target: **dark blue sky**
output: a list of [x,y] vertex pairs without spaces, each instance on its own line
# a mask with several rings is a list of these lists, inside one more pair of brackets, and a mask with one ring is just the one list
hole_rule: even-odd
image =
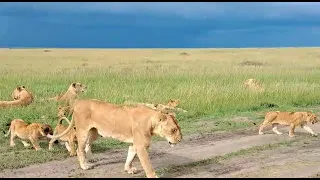
[[78,48],[183,48],[188,47],[192,48],[201,47],[227,48],[248,47],[295,47],[320,46],[320,2],[255,2],[251,3],[245,2],[238,3],[228,2],[203,2],[197,3],[187,2],[177,3],[159,2],[133,3],[123,2],[65,3],[61,2],[37,3],[18,3],[0,2],[0,47],[45,47]]

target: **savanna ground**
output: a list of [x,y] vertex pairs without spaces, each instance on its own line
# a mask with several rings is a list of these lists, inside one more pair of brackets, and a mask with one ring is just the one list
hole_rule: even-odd
[[[39,100],[64,92],[72,82],[81,82],[89,88],[79,97],[98,99],[122,105],[125,100],[154,103],[165,103],[170,99],[180,99],[179,107],[189,112],[176,114],[184,136],[183,142],[174,148],[161,141],[153,143],[150,150],[152,163],[161,177],[306,177],[317,177],[320,170],[312,167],[319,167],[319,151],[317,147],[320,141],[319,137],[312,137],[297,127],[297,137],[291,139],[287,135],[288,128],[283,129],[284,135],[278,136],[269,131],[263,136],[257,135],[257,129],[266,111],[277,110],[293,111],[302,110],[310,110],[317,114],[320,110],[320,60],[320,48],[289,48],[269,49],[104,49],[0,49],[0,100],[10,100],[11,91],[18,85],[23,85],[35,95],[35,102],[27,107],[4,109],[0,110],[1,116],[0,127],[7,132],[6,124],[16,117],[29,122],[44,122],[55,126],[57,121],[57,104],[53,102],[43,102]],[[76,158],[68,158],[68,153],[63,146],[55,145],[55,150],[50,153],[47,149],[47,142],[42,143],[43,151],[36,152],[30,148],[25,148],[17,140],[15,148],[9,148],[9,138],[0,136],[0,177],[137,177],[144,176],[143,171],[134,176],[128,175],[122,171],[126,155],[127,144],[110,139],[100,139],[93,144],[93,152],[97,158],[97,166],[92,170],[84,171],[80,169]],[[243,87],[243,81],[249,78],[255,78],[265,87],[265,92],[250,92]],[[320,124],[310,127],[320,134]],[[137,157],[135,161],[139,170],[142,170]],[[154,137],[155,142],[162,139]],[[302,174],[298,169],[304,169]]]

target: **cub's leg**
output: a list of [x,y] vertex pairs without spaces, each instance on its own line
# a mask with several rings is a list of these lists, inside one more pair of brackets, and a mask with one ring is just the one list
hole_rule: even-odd
[[278,131],[278,129],[277,129],[279,124],[277,123],[273,123],[275,124],[272,124],[273,129],[272,129],[276,134],[281,135],[284,133]]
[[259,129],[259,135],[265,134],[261,131],[265,128],[265,127],[269,125],[269,123],[266,119],[261,125]]
[[132,167],[132,162],[135,157],[137,153],[136,149],[131,145],[130,144],[128,151],[127,157],[124,170],[128,172],[130,174],[135,174],[137,169],[134,167]]
[[291,124],[290,127],[289,133],[289,137],[294,137],[295,136],[294,132],[296,125],[295,124]]
[[71,150],[69,143],[70,144],[69,142],[68,142],[66,142],[64,143],[66,148],[68,151],[69,153]]
[[14,130],[11,130],[10,143],[10,147],[14,147],[15,145],[14,138],[15,140],[16,135]]
[[29,147],[30,145],[30,144],[23,140],[20,141],[23,143],[24,147]]
[[36,151],[40,150],[42,148],[39,146],[38,139],[36,137],[32,136],[29,137],[29,138],[32,144]]
[[319,134],[314,133],[312,129],[308,126],[306,124],[302,124],[301,127],[308,132],[313,136],[317,136]]
[[69,149],[70,147],[69,153],[70,151],[70,156],[76,156],[75,146],[74,142],[74,138],[70,138],[68,144],[69,142]]

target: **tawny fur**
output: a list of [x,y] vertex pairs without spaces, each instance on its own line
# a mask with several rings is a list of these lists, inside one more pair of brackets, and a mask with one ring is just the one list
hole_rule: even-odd
[[[60,141],[64,142],[66,148],[69,152],[71,157],[72,156],[76,156],[75,146],[76,138],[76,134],[75,129],[71,129],[68,133],[63,136],[62,135],[59,139],[58,137],[59,143]],[[53,133],[53,136],[60,134],[61,134],[69,127],[62,124],[62,120],[68,121],[67,122],[69,125],[70,123],[70,121],[65,117],[60,117],[56,126]],[[53,148],[53,143],[50,143],[49,146],[49,150],[52,150]]]
[[318,135],[312,131],[310,127],[307,126],[307,122],[313,124],[318,122],[317,117],[316,115],[311,112],[288,112],[272,111],[266,113],[264,122],[261,125],[259,129],[259,134],[265,134],[261,131],[267,126],[272,124],[273,130],[276,134],[281,135],[282,133],[277,130],[277,126],[280,124],[281,125],[285,125],[290,126],[289,134],[290,138],[294,136],[294,130],[297,126],[301,126],[303,128],[308,132],[314,136]]
[[30,146],[25,140],[29,140],[32,144],[36,151],[41,149],[39,145],[39,140],[49,140],[53,134],[53,131],[50,125],[46,124],[42,124],[36,123],[29,124],[25,122],[21,119],[13,119],[10,124],[7,124],[11,127],[9,127],[9,131],[5,134],[6,138],[10,133],[10,146],[14,148],[15,144],[14,141],[15,137],[19,137],[24,145],[25,147]]
[[182,137],[181,130],[176,119],[174,114],[166,114],[141,105],[135,107],[121,106],[97,100],[79,100],[75,102],[71,123],[66,131],[59,135],[53,136],[49,144],[51,144],[58,138],[69,132],[75,124],[78,145],[77,154],[81,169],[88,169],[92,167],[87,160],[92,154],[91,149],[91,145],[98,135],[105,137],[111,137],[120,141],[130,143],[128,154],[124,169],[129,173],[136,173],[136,168],[132,167],[132,162],[136,154],[137,154],[147,177],[156,177],[155,171],[152,167],[147,150],[151,144],[151,137],[154,135],[158,135],[167,139],[167,140],[172,146],[181,141]]
[[0,108],[15,107],[22,106],[26,106],[32,103],[34,99],[34,98],[31,92],[30,92],[23,86],[19,86],[13,91],[12,95],[13,101],[0,101]]
[[247,79],[244,83],[244,87],[249,90],[251,91],[260,92],[264,91],[264,87],[263,89],[262,84],[255,79],[253,78],[249,78],[251,79]]

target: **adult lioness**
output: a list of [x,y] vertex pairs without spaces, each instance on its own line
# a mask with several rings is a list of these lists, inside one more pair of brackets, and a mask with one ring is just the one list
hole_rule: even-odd
[[71,84],[68,89],[65,93],[52,98],[49,98],[49,100],[56,100],[56,101],[65,103],[69,106],[73,104],[74,100],[76,100],[79,94],[86,91],[87,87],[81,83],[77,82],[75,82]]
[[13,92],[12,94],[12,98],[16,100],[10,101],[0,101],[0,108],[16,106],[26,106],[32,103],[34,99],[32,93],[27,90],[26,90],[25,86],[17,86]]
[[124,142],[131,143],[128,153],[125,165],[125,170],[129,173],[135,173],[135,168],[131,166],[135,156],[137,153],[147,177],[157,177],[153,168],[150,162],[147,150],[151,143],[151,135],[158,135],[166,138],[170,145],[172,146],[181,141],[182,137],[181,130],[174,115],[172,114],[166,114],[141,105],[135,106],[136,107],[121,106],[97,100],[79,100],[75,102],[73,109],[72,121],[66,131],[57,136],[53,136],[50,142],[51,143],[71,130],[75,123],[76,129],[76,133],[78,144],[77,154],[81,168],[84,169],[88,169],[92,166],[87,161],[85,153],[85,148],[87,151],[87,155],[91,153],[91,145],[93,141],[92,137],[96,137],[99,133],[103,137],[111,137]]
[[288,112],[272,111],[266,113],[264,122],[262,123],[260,127],[259,132],[260,135],[264,134],[262,131],[264,127],[265,127],[270,124],[272,124],[273,130],[276,134],[280,135],[283,134],[276,129],[279,124],[284,125],[290,125],[289,136],[292,137],[294,136],[294,129],[299,125],[308,132],[312,134],[313,136],[317,136],[317,134],[313,132],[311,128],[306,125],[308,122],[313,124],[318,122],[317,119],[316,115],[311,112]]
[[[58,139],[60,141],[61,141],[65,142],[65,146],[68,151],[69,151],[71,157],[76,155],[75,148],[76,134],[75,129],[71,129],[68,133]],[[54,130],[53,135],[54,136],[58,134],[62,134],[67,128],[67,126],[65,126],[62,124],[62,120],[64,120],[68,122],[69,125],[70,123],[70,121],[65,117],[60,117],[58,122],[57,125]],[[54,143],[49,143],[49,150],[52,150],[53,144]]]
[[39,145],[38,141],[44,138],[48,140],[47,138],[51,138],[53,134],[53,131],[50,125],[46,124],[42,124],[36,123],[28,124],[21,119],[15,119],[11,121],[11,123],[7,125],[10,126],[9,130],[6,135],[5,133],[6,138],[11,132],[10,142],[10,146],[13,147],[15,146],[14,139],[17,135],[21,140],[21,141],[25,147],[30,146],[25,140],[29,139],[35,149],[36,150],[37,150],[41,149]]

